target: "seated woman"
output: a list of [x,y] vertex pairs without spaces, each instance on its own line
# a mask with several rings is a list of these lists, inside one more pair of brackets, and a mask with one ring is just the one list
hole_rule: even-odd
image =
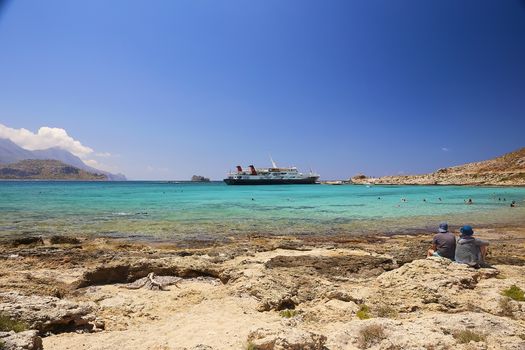
[[489,242],[485,241],[472,237],[474,232],[471,226],[466,225],[460,229],[461,235],[456,244],[455,257],[456,262],[466,264],[473,267],[480,267],[485,265],[485,259]]

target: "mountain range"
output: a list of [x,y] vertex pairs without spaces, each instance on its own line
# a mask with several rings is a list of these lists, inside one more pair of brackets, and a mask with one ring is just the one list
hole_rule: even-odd
[[[115,181],[123,181],[127,178],[122,174],[113,174],[102,170],[96,169],[85,164],[80,158],[65,150],[57,147],[50,148],[42,150],[37,150],[31,151],[23,148],[8,139],[0,139],[0,164],[11,164],[26,160],[54,160],[79,169],[85,172],[93,174],[103,174],[108,180]],[[30,163],[23,165],[27,168]]]

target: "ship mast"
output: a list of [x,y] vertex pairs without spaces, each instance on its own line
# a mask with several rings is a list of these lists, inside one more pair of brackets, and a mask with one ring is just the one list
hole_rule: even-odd
[[270,158],[273,168],[277,168],[277,166],[273,159],[271,155],[270,154]]

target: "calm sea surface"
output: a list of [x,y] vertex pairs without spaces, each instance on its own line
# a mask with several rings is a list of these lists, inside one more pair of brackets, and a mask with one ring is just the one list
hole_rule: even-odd
[[[27,233],[34,234],[76,233],[144,239],[205,239],[251,233],[272,234],[345,234],[388,232],[400,232],[414,229],[433,228],[443,219],[454,225],[470,224],[481,225],[525,223],[525,188],[489,188],[446,186],[341,186],[317,185],[258,186],[227,186],[222,183],[103,182],[90,182],[2,181],[0,185],[0,235]],[[475,204],[467,206],[463,201],[471,197]],[[511,200],[518,202],[518,207],[510,208]]]

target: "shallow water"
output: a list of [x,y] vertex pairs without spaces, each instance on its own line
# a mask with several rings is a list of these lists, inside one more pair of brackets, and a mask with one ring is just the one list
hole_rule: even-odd
[[[525,216],[525,188],[438,186],[339,186],[317,185],[255,186],[229,186],[219,183],[106,182],[0,181],[0,234],[35,233],[39,234],[72,233],[119,236],[152,239],[203,239],[252,233],[271,234],[349,234],[403,231],[435,227],[439,221],[446,220],[453,225],[471,224],[480,225],[523,223]],[[510,208],[511,200],[518,202],[518,207]],[[470,197],[475,204],[467,205],[464,201]]]

